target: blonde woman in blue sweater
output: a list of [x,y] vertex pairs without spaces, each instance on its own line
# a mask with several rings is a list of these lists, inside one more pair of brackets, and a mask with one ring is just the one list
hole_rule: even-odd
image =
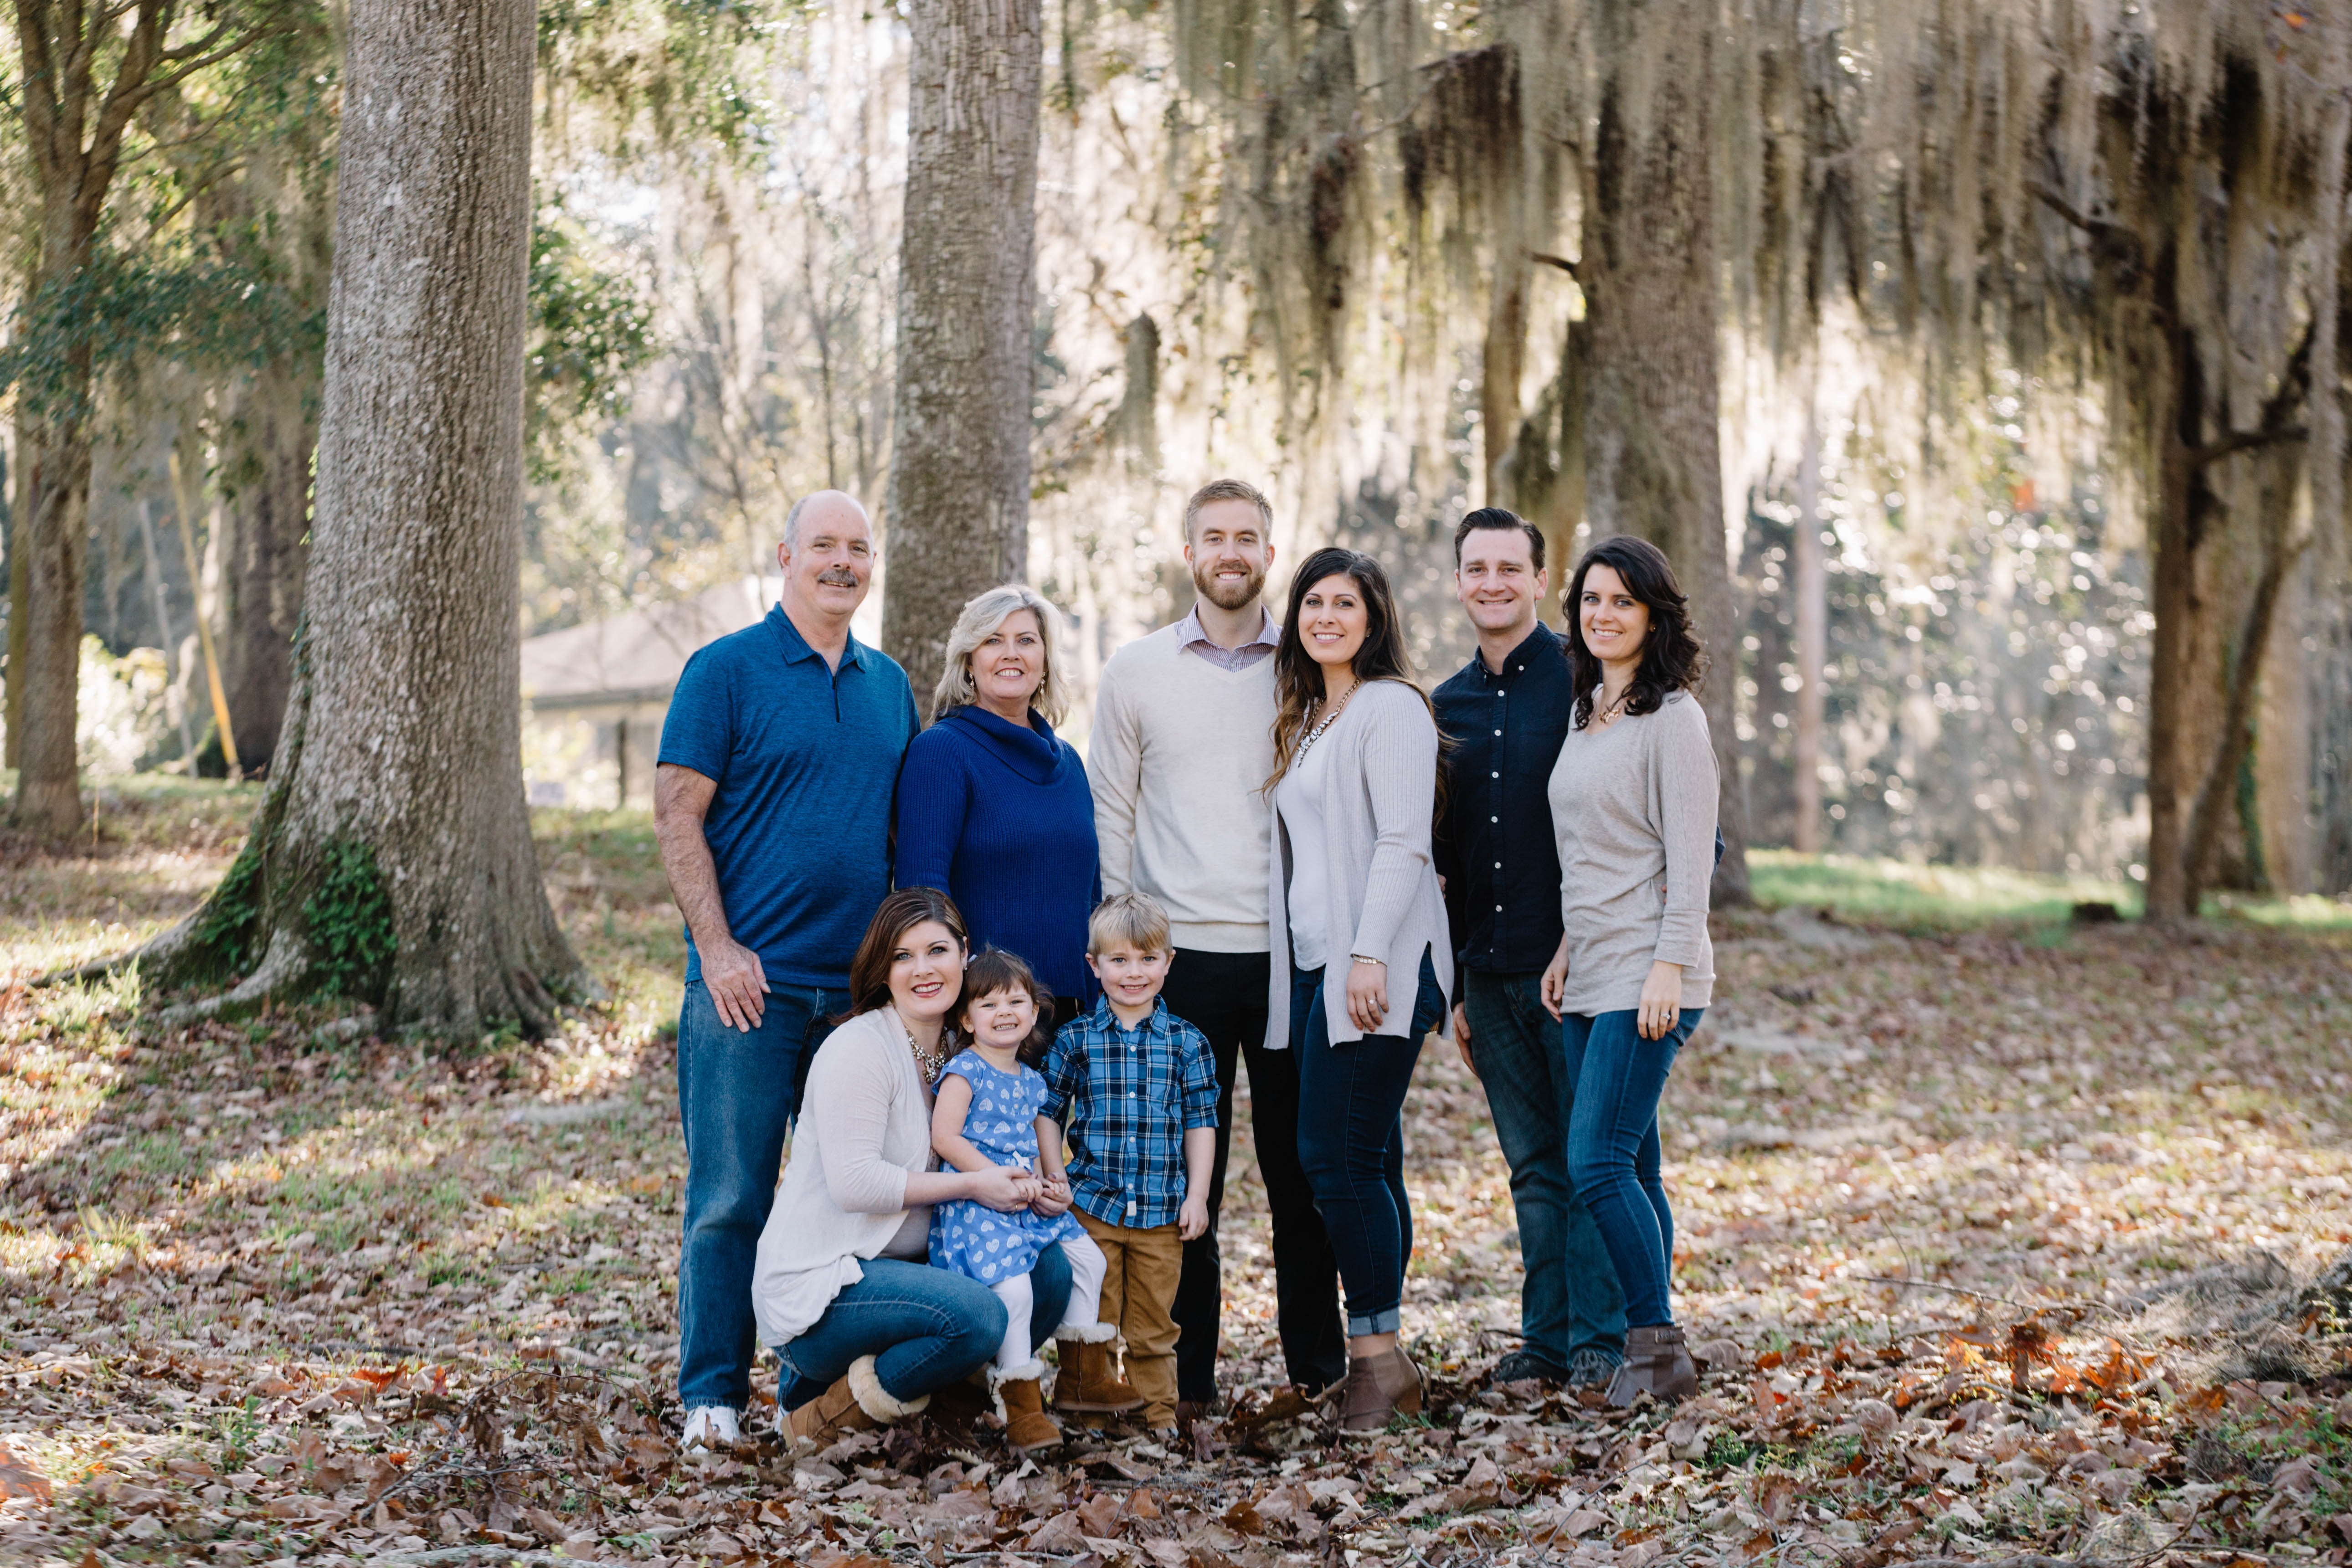
[[1099,987],[1086,963],[1088,916],[1102,896],[1094,805],[1084,761],[1053,729],[1066,711],[1067,689],[1059,660],[1060,616],[1034,589],[1015,584],[987,590],[967,604],[950,634],[943,674],[932,702],[935,721],[909,745],[897,787],[894,880],[896,887],[932,887],[948,892],[965,913],[975,952],[993,946],[1024,958],[1055,998],[1055,1015],[1064,1021],[1089,1006]]

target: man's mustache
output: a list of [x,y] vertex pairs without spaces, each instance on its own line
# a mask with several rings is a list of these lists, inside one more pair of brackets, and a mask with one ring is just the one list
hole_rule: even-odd
[[816,580],[820,584],[845,586],[853,588],[858,585],[858,581],[854,572],[845,567],[835,567],[822,572]]

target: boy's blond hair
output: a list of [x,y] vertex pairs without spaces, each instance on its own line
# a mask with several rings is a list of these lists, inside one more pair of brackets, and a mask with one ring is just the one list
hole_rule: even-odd
[[1132,892],[1108,897],[1094,910],[1089,919],[1088,957],[1097,957],[1118,946],[1144,952],[1173,952],[1170,918],[1162,906],[1147,893]]

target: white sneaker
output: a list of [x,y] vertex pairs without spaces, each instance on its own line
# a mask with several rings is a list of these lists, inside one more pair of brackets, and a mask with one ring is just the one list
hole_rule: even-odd
[[741,1441],[738,1413],[727,1406],[702,1406],[690,1411],[686,1420],[680,1445],[682,1451],[735,1447]]

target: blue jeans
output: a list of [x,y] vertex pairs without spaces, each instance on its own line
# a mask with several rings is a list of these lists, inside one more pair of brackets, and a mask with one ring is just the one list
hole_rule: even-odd
[[750,1293],[757,1245],[772,1207],[784,1141],[797,1107],[810,1057],[831,1027],[825,1019],[848,1005],[845,992],[777,985],[767,995],[760,1026],[748,1033],[724,1026],[704,984],[698,978],[686,986],[678,1029],[677,1078],[682,1124],[688,1162],[679,1272],[679,1395],[686,1409],[719,1405],[740,1410],[748,1404],[757,1341]]
[[1398,1331],[1403,1274],[1412,1248],[1411,1206],[1402,1174],[1402,1107],[1423,1040],[1444,1013],[1444,999],[1425,953],[1408,1033],[1404,1037],[1368,1036],[1356,1043],[1334,1045],[1329,1038],[1325,1008],[1324,969],[1293,971],[1290,1041],[1300,1053],[1298,1152],[1339,1269],[1348,1304],[1347,1331],[1350,1337]]
[[1563,1081],[1571,1087],[1567,1146],[1570,1179],[1600,1229],[1625,1297],[1625,1323],[1633,1328],[1670,1325],[1669,1281],[1674,1224],[1660,1176],[1662,1152],[1657,1121],[1658,1105],[1675,1057],[1703,1017],[1704,1009],[1684,1009],[1672,1031],[1663,1040],[1646,1041],[1638,1036],[1638,1011],[1624,1010],[1587,1016],[1567,1015],[1562,1021]]
[[[860,1356],[874,1355],[879,1384],[895,1400],[910,1401],[965,1377],[992,1360],[1006,1332],[1006,1309],[990,1288],[966,1277],[924,1264],[880,1258],[862,1263],[863,1279],[841,1289],[817,1321],[793,1339],[773,1348],[783,1366],[778,1394],[781,1409],[793,1410],[827,1390]],[[1071,1269],[1058,1243],[1041,1252],[1031,1272],[1033,1350],[1042,1347],[1063,1318],[1071,1287]]]
[[1541,1005],[1538,973],[1500,974],[1469,971],[1463,975],[1461,1002],[1467,1013],[1475,1068],[1486,1096],[1499,1144],[1507,1161],[1523,1261],[1522,1333],[1527,1350],[1565,1371],[1577,1352],[1590,1349],[1622,1357],[1626,1326],[1624,1298],[1601,1231],[1569,1181],[1565,1139],[1575,1104],[1575,1083],[1559,1067],[1559,1026]]

